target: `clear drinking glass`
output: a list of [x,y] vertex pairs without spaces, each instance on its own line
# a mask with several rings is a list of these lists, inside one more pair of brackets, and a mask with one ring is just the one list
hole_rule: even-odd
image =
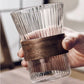
[[[48,4],[27,8],[20,10],[12,12],[12,14],[11,14],[17,29],[19,33],[22,40],[23,41],[30,40],[34,39],[47,37],[56,35],[61,34],[62,34],[63,18],[63,3],[59,2],[56,3]],[[70,68],[67,56],[67,54],[65,53],[63,54],[58,55],[45,58],[43,58],[35,60],[29,60],[28,63],[28,67],[30,74],[30,78],[31,76],[32,83],[41,82],[43,82],[56,79],[59,78],[67,76],[70,74]],[[41,32],[39,34],[35,33],[37,32]],[[31,36],[34,35],[33,37]],[[51,53],[50,51],[49,53]]]

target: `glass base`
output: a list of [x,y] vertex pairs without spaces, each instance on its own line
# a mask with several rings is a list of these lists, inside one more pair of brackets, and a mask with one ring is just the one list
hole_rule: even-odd
[[54,70],[50,71],[42,73],[43,72],[36,73],[32,73],[31,77],[32,83],[36,83],[36,84],[40,82],[45,82],[55,80],[59,78],[65,77],[69,75],[70,74],[70,70],[65,71],[61,71]]

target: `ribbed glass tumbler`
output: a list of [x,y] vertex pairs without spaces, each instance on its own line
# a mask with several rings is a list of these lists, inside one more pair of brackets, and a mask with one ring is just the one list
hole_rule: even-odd
[[39,82],[43,82],[56,79],[59,78],[67,76],[70,74],[70,68],[68,60],[67,53],[68,51],[63,49],[62,45],[62,41],[65,37],[66,36],[62,33],[63,19],[63,3],[59,2],[55,3],[42,5],[37,6],[23,9],[21,10],[15,11],[11,13],[13,20],[19,33],[21,40],[22,47],[24,52],[24,57],[27,62],[28,60],[28,67],[30,74],[31,79],[33,83]]

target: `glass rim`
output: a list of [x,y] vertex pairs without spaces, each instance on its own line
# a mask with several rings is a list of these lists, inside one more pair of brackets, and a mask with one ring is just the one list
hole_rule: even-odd
[[[43,5],[31,6],[31,7],[26,7],[27,8],[19,9],[11,12],[11,15],[13,15],[13,14],[24,13],[24,11],[28,11],[31,10],[35,8],[36,9],[37,8],[39,10],[40,8],[46,9],[46,8],[51,8],[53,6],[57,5],[58,9],[59,7],[63,7],[64,5],[63,2],[55,2],[55,3],[42,4]],[[36,11],[34,12],[35,13]],[[39,9],[38,8],[39,8]],[[27,13],[28,13],[28,12]]]

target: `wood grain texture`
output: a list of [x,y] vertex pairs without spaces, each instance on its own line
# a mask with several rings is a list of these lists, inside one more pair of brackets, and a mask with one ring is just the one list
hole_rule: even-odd
[[68,51],[64,49],[63,50],[62,43],[63,38],[64,40],[65,35],[64,34],[60,34],[58,35],[52,36],[44,38],[40,38],[29,40],[23,41],[21,42],[24,52],[25,56],[25,60],[27,61],[32,60],[37,60],[43,58],[50,57],[51,56],[55,56],[61,54],[67,53]]

